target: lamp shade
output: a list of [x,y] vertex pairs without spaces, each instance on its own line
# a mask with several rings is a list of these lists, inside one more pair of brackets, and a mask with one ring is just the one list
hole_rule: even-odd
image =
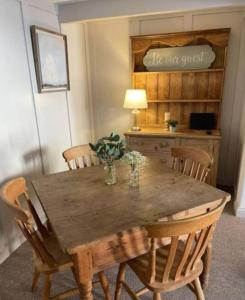
[[126,90],[124,102],[124,108],[135,109],[144,109],[148,107],[146,93],[147,92],[143,89],[130,89]]

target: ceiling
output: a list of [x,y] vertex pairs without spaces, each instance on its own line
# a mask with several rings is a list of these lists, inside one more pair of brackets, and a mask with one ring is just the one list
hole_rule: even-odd
[[81,2],[90,1],[88,0],[50,0],[51,2],[56,4],[63,3],[70,3]]

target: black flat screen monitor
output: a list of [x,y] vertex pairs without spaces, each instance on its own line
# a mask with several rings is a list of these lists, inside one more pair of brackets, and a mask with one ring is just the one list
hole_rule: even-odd
[[191,113],[190,118],[190,129],[201,130],[211,130],[215,129],[216,125],[216,120],[215,113]]

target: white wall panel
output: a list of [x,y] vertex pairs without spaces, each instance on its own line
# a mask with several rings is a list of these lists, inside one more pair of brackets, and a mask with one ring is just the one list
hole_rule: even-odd
[[184,29],[184,17],[183,15],[181,16],[167,16],[163,18],[144,19],[139,21],[140,25],[140,34],[150,34],[155,33],[153,34],[164,33],[174,32],[183,31]]
[[[239,175],[237,184],[236,189],[235,209],[237,216],[245,218],[245,105],[243,104],[242,116],[240,130],[240,149],[239,171]],[[245,94],[243,98],[245,104]],[[245,26],[244,29],[245,31]]]
[[[19,2],[14,0],[0,1],[0,95],[0,174],[0,184],[11,178],[22,175],[30,178],[41,173],[42,167],[41,163],[40,152],[35,115],[28,63],[27,57],[22,18],[21,6]],[[6,258],[20,243],[22,239],[8,210],[0,199],[0,262]]]
[[41,144],[41,148],[45,174],[58,172],[66,169],[66,166],[62,157],[62,152],[67,148],[71,146],[69,116],[67,108],[67,92],[57,92],[38,94],[37,90],[35,70],[34,67],[32,49],[30,37],[30,25],[36,25],[59,32],[60,30],[56,10],[52,7],[47,10],[46,6],[43,7],[41,1],[29,1],[28,5],[24,5],[24,16],[26,24],[26,28],[27,46],[29,58],[32,77],[33,88],[40,140]]
[[[0,164],[0,186],[12,177],[24,176],[29,180],[38,175],[57,172],[68,169],[62,157],[62,152],[71,145],[71,129],[74,139],[78,142],[80,134],[83,138],[88,135],[89,128],[85,128],[85,115],[79,116],[85,105],[79,108],[80,97],[76,94],[71,100],[70,106],[72,118],[71,124],[75,126],[70,127],[69,113],[66,92],[60,92],[41,94],[37,94],[36,78],[34,66],[30,33],[30,25],[37,25],[60,32],[56,9],[47,0],[0,0],[0,108],[0,153],[1,157]],[[0,199],[0,263],[24,241],[7,209]],[[41,218],[46,218],[31,188],[29,192]],[[81,93],[85,85],[82,81]],[[79,118],[83,118],[82,124]],[[76,55],[81,50],[78,49]]]
[[238,156],[237,163],[238,175],[240,175],[236,178],[235,187],[235,193],[236,197],[235,206],[236,213],[238,216],[245,217],[245,102],[244,81],[245,59],[245,15],[244,15],[242,28],[240,52],[239,69],[237,84],[236,95],[236,100],[243,100],[241,105],[239,115],[237,112],[237,116],[233,116],[235,117],[241,116],[240,131],[238,146]]
[[91,121],[90,100],[90,96],[88,90],[88,74],[87,57],[86,48],[85,25],[80,23],[73,23],[69,24],[63,24],[61,27],[62,32],[67,35],[68,41],[68,51],[70,71],[70,81],[71,89],[68,93],[68,99],[69,111],[71,126],[72,144],[73,146],[81,144],[85,144],[91,141]]
[[228,51],[227,62],[223,95],[221,126],[222,138],[219,165],[219,180],[221,184],[227,184],[232,185],[234,182],[234,176],[237,172],[236,168],[236,162],[237,150],[239,139],[240,114],[243,101],[243,92],[236,100],[237,78],[239,59],[240,43],[242,23],[242,12],[231,11],[226,13],[212,13],[193,14],[193,30],[217,28],[231,28],[231,32]]

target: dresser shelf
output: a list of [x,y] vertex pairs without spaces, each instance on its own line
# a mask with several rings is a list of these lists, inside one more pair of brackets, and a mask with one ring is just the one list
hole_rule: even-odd
[[162,100],[160,99],[157,99],[153,100],[148,100],[149,103],[185,103],[183,102],[188,103],[220,103],[221,101],[221,99],[166,99]]
[[206,72],[210,73],[215,72],[223,72],[224,70],[224,68],[215,68],[211,69],[196,69],[188,70],[175,70],[157,71],[134,71],[133,74],[158,74],[175,73],[201,73]]

